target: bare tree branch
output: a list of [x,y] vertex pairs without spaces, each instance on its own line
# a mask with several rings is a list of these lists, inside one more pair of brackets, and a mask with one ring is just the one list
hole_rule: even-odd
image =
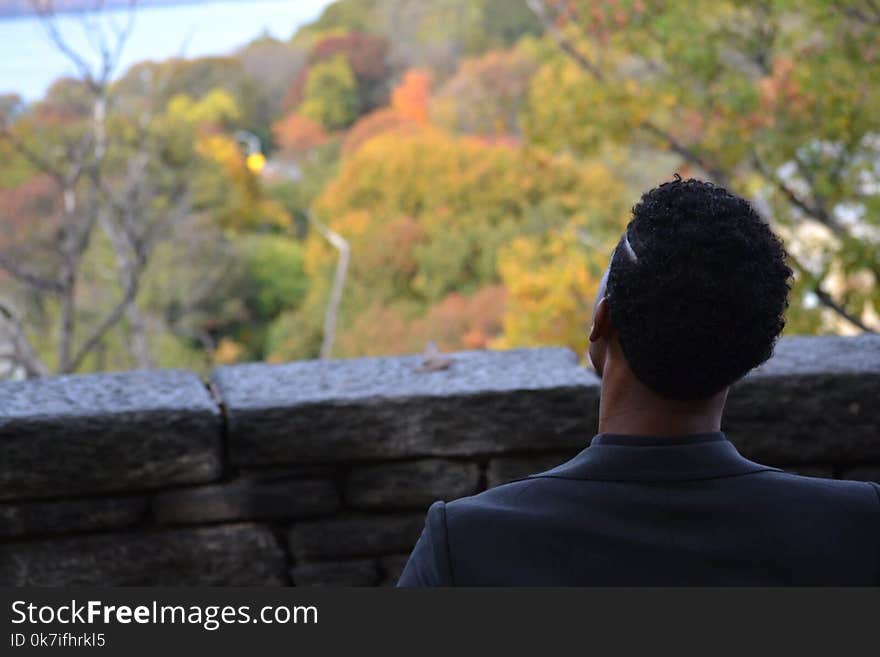
[[62,287],[57,282],[39,275],[30,271],[5,254],[0,253],[0,267],[19,280],[33,287],[44,291],[57,293],[62,291]]
[[9,127],[4,125],[0,130],[0,137],[8,141],[18,153],[24,157],[33,167],[47,174],[57,182],[63,185],[66,179],[66,175],[59,169],[35,151],[30,148],[9,129]]
[[792,205],[797,208],[807,216],[814,219],[827,227],[837,236],[844,236],[846,232],[827,210],[820,205],[811,203],[801,198],[794,190],[763,162],[756,149],[752,149],[751,158],[756,170],[776,188],[786,199]]
[[866,324],[858,317],[848,311],[839,303],[826,291],[822,287],[822,277],[814,274],[806,267],[789,251],[787,255],[789,261],[797,272],[809,283],[808,287],[816,296],[818,300],[824,307],[862,331],[868,333],[876,333],[877,329],[871,327]]
[[50,0],[30,0],[30,4],[39,18],[50,41],[74,66],[85,82],[91,86],[96,83],[91,66],[70,46],[60,33],[57,26],[54,8],[54,3]]
[[[90,24],[86,12],[81,15],[80,20],[86,37],[100,58],[100,63],[96,70],[81,54],[76,51],[63,36],[58,28],[53,0],[29,0],[36,15],[40,18],[49,40],[73,65],[86,84],[95,89],[106,85],[110,80],[121,57],[122,52],[133,29],[137,0],[130,0],[128,4],[128,18],[123,28],[114,30],[114,44],[108,43],[102,27],[98,24]],[[101,11],[103,2],[94,7],[96,11]]]
[[[762,161],[757,151],[753,149],[752,160],[755,167],[789,203],[809,217],[828,227],[836,236],[841,237],[847,234],[822,198],[816,195],[811,199],[804,199]],[[568,38],[554,21],[544,0],[526,0],[528,6],[560,48],[565,53],[585,72],[600,82],[609,82],[607,75],[598,65],[583,54]],[[711,176],[715,181],[724,186],[730,186],[727,174],[691,148],[681,142],[672,134],[647,118],[639,127],[664,143],[671,150],[688,162],[697,166]],[[811,281],[811,288],[822,305],[863,331],[870,332],[875,331],[847,310],[822,288],[822,280],[811,273],[790,256],[797,269]],[[769,70],[769,44],[776,35],[771,27],[759,21],[759,27],[762,31],[761,49],[756,62],[764,72]],[[798,159],[797,164],[800,173],[815,190],[816,185],[809,179],[807,167]],[[879,5],[873,0],[867,3],[875,8]]]
[[564,34],[552,18],[543,0],[526,0],[528,6],[557,44],[559,48],[571,57],[584,70],[600,81],[605,81],[605,75],[601,68],[580,51]]
[[12,358],[25,369],[27,377],[36,377],[45,376],[50,372],[38,356],[27,338],[21,323],[11,306],[0,299],[0,317],[5,321],[10,333],[10,341],[12,349]]
[[876,333],[875,329],[871,328],[856,316],[849,312],[842,306],[835,301],[832,296],[817,285],[813,290],[822,305],[829,309],[865,333]]
[[116,42],[111,58],[112,65],[108,74],[112,75],[121,58],[123,50],[129,39],[135,27],[136,10],[138,0],[129,0],[127,16],[126,22],[122,28],[117,28],[114,24],[114,34]]
[[[111,22],[107,30],[101,21],[83,13],[80,21],[87,40],[99,59],[96,66],[87,55],[77,51],[60,31],[52,0],[29,0],[53,46],[72,63],[91,95],[91,116],[83,135],[77,142],[66,145],[64,158],[57,163],[28,147],[7,127],[0,129],[0,137],[7,139],[35,168],[51,176],[61,188],[63,211],[58,243],[60,262],[56,281],[47,281],[22,268],[8,258],[0,258],[0,265],[34,288],[55,293],[60,297],[61,314],[58,344],[58,370],[64,372],[75,371],[91,351],[101,344],[105,335],[130,309],[136,296],[154,236],[148,222],[139,221],[138,213],[144,211],[146,204],[139,201],[147,195],[145,171],[148,159],[145,148],[139,149],[138,155],[128,162],[121,195],[113,196],[111,182],[103,168],[108,147],[107,118],[110,104],[109,85],[134,26],[136,0],[129,0],[127,19],[121,26]],[[113,247],[123,288],[122,296],[79,346],[74,345],[77,314],[77,287],[80,267],[96,223],[100,223]],[[99,1],[93,9],[97,12],[104,7]]]
[[101,322],[94,328],[86,339],[70,358],[64,367],[62,372],[74,372],[80,367],[87,356],[101,341],[106,333],[121,320],[127,309],[137,294],[139,281],[135,279],[126,282],[122,297],[117,302]]
[[731,187],[730,181],[726,173],[719,168],[708,161],[693,150],[684,145],[679,141],[669,132],[661,128],[649,120],[645,120],[640,127],[646,131],[654,135],[666,144],[669,149],[679,155],[686,161],[698,167],[704,171],[718,184],[724,187]]

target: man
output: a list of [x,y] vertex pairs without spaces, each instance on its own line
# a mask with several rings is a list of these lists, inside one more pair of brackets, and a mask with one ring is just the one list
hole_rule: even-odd
[[880,488],[877,484],[801,477],[744,459],[719,430],[728,387],[768,358],[783,327],[791,274],[782,244],[747,202],[712,184],[678,178],[644,194],[612,256],[594,307],[589,356],[601,380],[599,434],[573,460],[548,471],[446,504],[437,501],[429,510],[425,528],[401,576],[399,586],[596,585],[880,585]]

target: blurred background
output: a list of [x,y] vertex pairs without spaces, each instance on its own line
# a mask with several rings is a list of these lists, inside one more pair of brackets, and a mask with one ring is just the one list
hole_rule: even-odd
[[796,277],[787,334],[850,334],[880,330],[880,4],[875,0],[660,1],[656,0],[55,0],[0,0],[0,377],[183,366],[204,373],[217,364],[543,345],[565,345],[584,352],[592,302],[609,255],[639,194],[674,174],[707,178],[749,198],[786,241]]

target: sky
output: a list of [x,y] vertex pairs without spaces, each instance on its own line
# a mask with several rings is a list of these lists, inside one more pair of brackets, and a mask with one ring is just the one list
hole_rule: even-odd
[[[280,39],[288,39],[299,26],[315,19],[332,0],[243,0],[167,7],[142,7],[134,18],[134,28],[123,52],[117,75],[121,74],[134,63],[145,60],[159,60],[180,55],[191,57],[228,53],[249,41],[266,33]],[[30,102],[40,98],[54,79],[74,72],[73,65],[50,44],[44,25],[35,17],[0,20],[0,93],[17,93]],[[61,15],[56,19],[59,32],[80,52],[94,55],[85,36],[84,19],[82,15]],[[128,15],[124,12],[110,12],[99,23],[109,32],[125,24]]]

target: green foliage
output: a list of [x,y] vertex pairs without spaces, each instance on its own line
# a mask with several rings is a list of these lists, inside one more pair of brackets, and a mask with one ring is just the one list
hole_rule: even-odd
[[159,62],[144,62],[131,67],[122,78],[112,86],[120,110],[134,112],[147,108],[153,111],[161,111],[174,96],[183,94],[197,101],[217,90],[225,90],[235,101],[239,112],[234,126],[253,132],[267,143],[271,138],[270,124],[273,118],[273,94],[253,75],[245,67],[240,59],[233,57],[204,57],[189,60],[175,58]]
[[360,32],[352,32],[344,34],[326,36],[315,42],[308,59],[312,65],[339,55],[344,56],[357,82],[359,107],[364,111],[370,111],[384,105],[387,101],[389,70],[387,65],[388,39]]
[[302,115],[320,123],[329,130],[336,130],[348,127],[358,116],[359,102],[357,82],[345,56],[340,54],[328,60],[322,61],[310,68],[305,91],[305,97],[299,111]]
[[245,270],[248,280],[246,303],[253,311],[254,318],[258,321],[271,321],[284,310],[298,307],[308,288],[308,282],[305,276],[303,251],[299,242],[282,236],[268,235],[251,235],[242,240],[241,248],[245,258]]
[[211,90],[201,98],[196,100],[185,94],[179,94],[172,97],[169,101],[167,110],[172,119],[178,119],[194,125],[214,125],[220,127],[231,128],[242,115],[236,101],[228,91],[218,88]]
[[311,151],[309,158],[299,164],[299,177],[294,180],[284,180],[271,183],[267,190],[273,199],[293,218],[296,235],[301,238],[305,236],[307,229],[307,213],[313,202],[321,193],[327,183],[337,174],[339,167],[339,140],[332,140]]
[[363,32],[375,33],[377,29],[376,18],[378,10],[382,4],[382,0],[338,0],[328,6],[317,20],[310,24],[300,28],[293,38],[294,43],[310,45],[318,35],[324,35],[328,33]]
[[[6,140],[0,140],[0,189],[15,189],[20,187],[25,184],[35,175],[36,171],[30,162],[24,157]],[[23,132],[19,126],[19,133]]]

